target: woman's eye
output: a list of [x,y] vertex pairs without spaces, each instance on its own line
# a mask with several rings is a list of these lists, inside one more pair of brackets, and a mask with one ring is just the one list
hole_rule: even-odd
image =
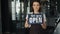
[[35,6],[34,4],[33,6]]
[[37,6],[39,6],[38,4]]

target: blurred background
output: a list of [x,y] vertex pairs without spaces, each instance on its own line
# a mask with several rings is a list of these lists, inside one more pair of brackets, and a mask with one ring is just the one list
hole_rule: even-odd
[[[0,7],[2,7],[0,10],[0,30],[1,34],[29,34],[29,28],[24,28],[25,20],[27,12],[28,13],[30,13],[30,2],[33,0],[2,0],[1,3],[2,3]],[[60,8],[59,10],[60,6],[60,1],[59,3],[60,0],[41,0],[41,5],[42,11],[46,14],[47,20],[47,28],[46,32],[49,34],[60,34]],[[2,10],[1,11],[1,9],[2,9]]]

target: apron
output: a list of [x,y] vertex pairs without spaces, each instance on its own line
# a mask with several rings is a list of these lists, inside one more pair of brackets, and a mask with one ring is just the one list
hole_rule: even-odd
[[39,24],[31,24],[30,31],[29,29],[29,34],[43,34],[41,25]]

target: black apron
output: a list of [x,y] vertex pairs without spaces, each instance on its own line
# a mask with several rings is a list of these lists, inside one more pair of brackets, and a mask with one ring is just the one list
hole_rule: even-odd
[[41,25],[37,24],[32,24],[30,30],[29,29],[29,34],[42,34],[42,30]]
[[41,25],[39,24],[31,24],[31,27],[29,31],[29,34],[43,34]]

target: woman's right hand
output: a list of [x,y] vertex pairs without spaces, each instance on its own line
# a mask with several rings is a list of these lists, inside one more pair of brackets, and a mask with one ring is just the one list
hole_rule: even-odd
[[28,24],[28,19],[26,19],[25,26],[25,28],[30,28],[31,26],[32,25]]
[[25,23],[25,28],[28,28],[29,26],[28,21],[27,23],[27,19]]

